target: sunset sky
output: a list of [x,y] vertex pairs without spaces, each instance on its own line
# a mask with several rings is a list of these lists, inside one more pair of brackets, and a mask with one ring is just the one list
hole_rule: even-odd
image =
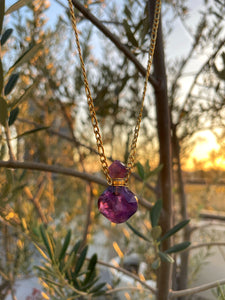
[[192,171],[195,167],[194,160],[195,160],[200,163],[202,162],[204,167],[204,169],[217,168],[221,169],[225,169],[225,158],[223,157],[223,153],[219,154],[217,158],[216,158],[214,162],[210,161],[210,152],[214,150],[215,151],[217,152],[220,148],[219,144],[218,144],[215,136],[211,131],[207,130],[208,131],[203,131],[196,134],[195,138],[200,140],[195,146],[190,154],[190,158],[184,163],[184,169]]

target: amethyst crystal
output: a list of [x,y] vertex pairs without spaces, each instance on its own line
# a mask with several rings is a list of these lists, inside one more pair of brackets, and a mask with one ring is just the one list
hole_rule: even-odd
[[[128,220],[137,210],[137,198],[127,187],[123,186],[109,186],[102,194],[99,198],[98,203],[98,207],[100,212],[108,219],[112,222],[117,223],[122,223]],[[118,161],[114,161],[109,168],[109,173],[112,179],[119,178],[124,178],[127,173],[127,169],[122,163]]]
[[109,167],[109,174],[111,178],[124,178],[127,174],[128,171],[125,165],[118,160],[115,160]]

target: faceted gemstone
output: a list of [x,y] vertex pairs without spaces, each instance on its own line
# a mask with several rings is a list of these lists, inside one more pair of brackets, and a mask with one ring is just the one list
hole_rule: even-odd
[[[137,210],[138,205],[137,202],[137,198],[127,187],[123,186],[109,186],[102,194],[99,198],[98,203],[98,207],[100,212],[108,219],[112,222],[117,223],[122,223],[128,220]],[[123,178],[126,176],[128,171],[125,165],[120,162],[121,161],[116,160],[110,165],[109,170],[109,174],[112,179]]]
[[98,203],[98,208],[100,212],[101,213],[108,219],[112,222],[115,223],[122,223],[128,220],[137,210],[137,198],[127,187],[121,186],[109,186],[102,194],[99,198]]
[[109,174],[111,178],[124,178],[127,174],[128,171],[125,165],[118,160],[115,160],[109,167]]

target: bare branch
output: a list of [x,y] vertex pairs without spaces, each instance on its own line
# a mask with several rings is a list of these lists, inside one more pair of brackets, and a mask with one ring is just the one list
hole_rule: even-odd
[[[65,168],[60,166],[55,166],[42,163],[30,162],[7,161],[0,161],[0,167],[8,168],[23,169],[41,171],[59,174],[61,174],[78,178],[85,180],[89,182],[93,182],[99,184],[103,186],[108,186],[107,181],[95,175],[90,174],[85,172],[80,172],[69,168]],[[152,207],[151,203],[146,200],[142,198],[139,198],[139,203],[146,208],[149,209]]]
[[157,291],[149,285],[144,281],[143,281],[136,275],[130,272],[125,269],[118,266],[115,266],[111,264],[98,260],[98,262],[97,263],[101,265],[105,266],[109,268],[114,269],[126,275],[127,275],[132,278],[139,282],[142,285],[149,290],[154,294],[156,294]]
[[219,286],[225,284],[225,279],[223,279],[213,282],[207,284],[201,285],[200,286],[184,290],[176,291],[174,291],[170,292],[169,299],[172,299],[183,296],[188,296],[199,293],[203,291],[205,291]]

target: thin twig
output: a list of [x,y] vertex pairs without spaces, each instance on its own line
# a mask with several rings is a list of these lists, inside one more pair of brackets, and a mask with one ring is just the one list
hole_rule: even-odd
[[199,293],[203,291],[205,291],[219,286],[225,284],[225,279],[222,279],[217,281],[195,287],[188,289],[178,291],[174,291],[170,292],[169,297],[169,299],[173,299],[178,297],[187,296],[188,296]]
[[44,224],[46,224],[48,223],[47,219],[44,214],[43,212],[39,201],[42,193],[44,189],[45,185],[45,181],[43,180],[34,198],[28,186],[24,187],[24,190],[29,199],[33,204],[36,209],[37,212],[41,219]]
[[225,246],[225,242],[209,242],[207,243],[200,243],[189,247],[184,250],[185,251],[189,251],[200,248],[205,247],[220,246]]
[[149,285],[144,281],[143,281],[136,275],[130,272],[123,268],[116,266],[113,265],[102,261],[100,260],[99,259],[97,263],[101,265],[105,266],[109,268],[114,269],[126,275],[127,275],[137,281],[142,285],[149,290],[154,294],[156,294],[157,291]]

